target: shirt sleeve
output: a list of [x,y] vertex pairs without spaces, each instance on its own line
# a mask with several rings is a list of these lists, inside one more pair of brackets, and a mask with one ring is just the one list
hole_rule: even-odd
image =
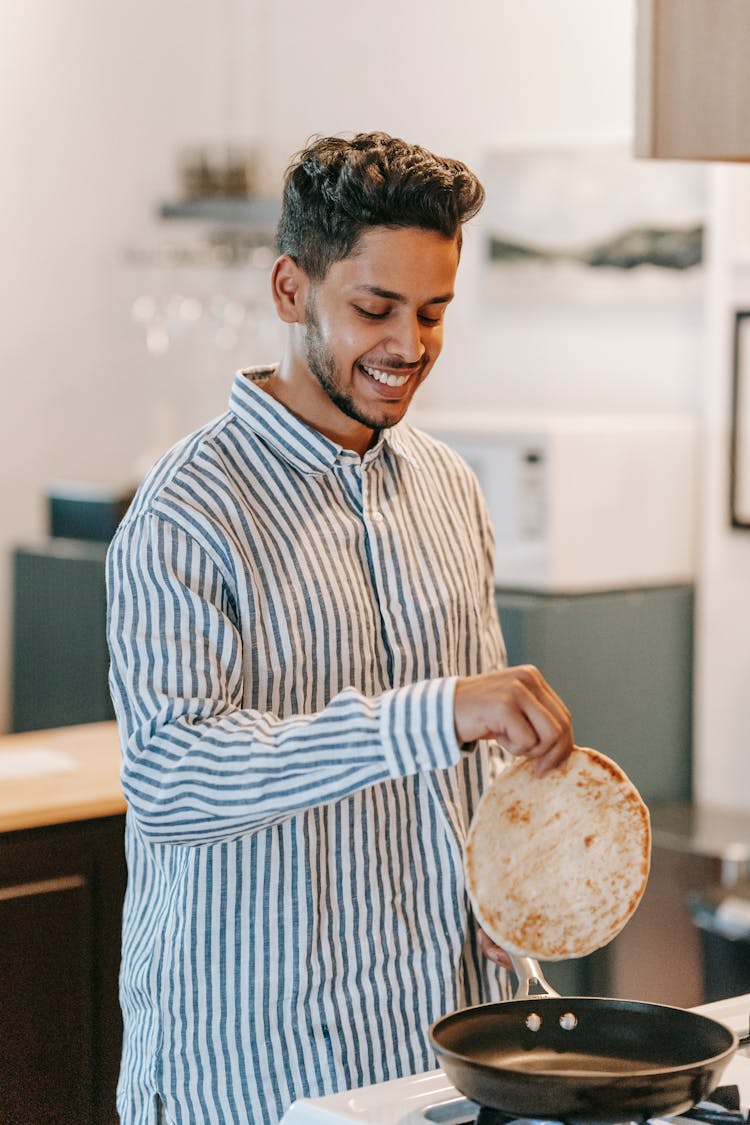
[[109,550],[107,567],[110,686],[123,746],[122,784],[128,804],[142,835],[160,843],[203,844],[234,838],[264,828],[301,810],[346,797],[353,792],[388,779],[455,765],[460,757],[453,718],[455,676],[422,681],[369,698],[351,687],[341,691],[318,713],[283,717],[244,708],[243,653],[228,583],[210,553],[181,527],[148,513],[123,524]]

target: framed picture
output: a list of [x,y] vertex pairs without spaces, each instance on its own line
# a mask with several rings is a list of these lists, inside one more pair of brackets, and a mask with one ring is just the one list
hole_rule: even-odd
[[703,239],[707,204],[707,182],[705,165],[676,161],[644,161],[633,157],[627,146],[616,144],[568,145],[493,149],[486,154],[483,167],[486,199],[479,222],[486,238],[481,292],[491,304],[554,302],[593,304],[675,302],[702,300],[704,281]]
[[732,527],[750,529],[750,310],[741,310],[735,312],[730,450],[730,515]]

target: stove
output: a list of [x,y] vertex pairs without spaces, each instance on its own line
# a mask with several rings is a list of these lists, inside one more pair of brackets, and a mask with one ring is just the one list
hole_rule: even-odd
[[[301,1099],[293,1103],[282,1118],[281,1125],[345,1125],[354,1121],[364,1125],[487,1125],[495,1125],[499,1116],[493,1113],[491,1123],[487,1112],[462,1096],[451,1083],[441,1069],[317,1098]],[[729,1026],[739,1037],[746,1037],[750,1029],[750,993],[693,1009]],[[727,1067],[721,1079],[722,1088],[736,1085],[740,1108],[746,1116],[750,1106],[750,1058],[745,1050],[739,1050]],[[736,1113],[725,1118],[732,1125],[741,1120]],[[717,1108],[716,1119],[717,1125],[722,1121],[722,1110]],[[547,1125],[535,1121],[518,1125]]]

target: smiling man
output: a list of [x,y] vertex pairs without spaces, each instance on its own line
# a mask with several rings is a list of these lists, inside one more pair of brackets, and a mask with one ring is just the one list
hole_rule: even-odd
[[427,229],[378,227],[363,231],[353,252],[331,265],[324,279],[315,282],[291,254],[282,255],[273,269],[273,289],[279,316],[291,326],[288,347],[277,376],[269,386],[270,393],[331,439],[364,454],[377,432],[398,422],[439,355],[442,345],[444,312],[452,297],[459,254],[457,240]]
[[571,716],[535,668],[507,668],[494,601],[492,535],[476,479],[457,454],[403,421],[408,405],[438,358],[460,256],[462,224],[481,207],[483,188],[465,165],[380,133],[318,140],[296,158],[286,177],[271,291],[287,337],[279,365],[244,369],[235,376],[228,412],[169,450],[144,481],[110,548],[108,563],[110,682],[122,739],[129,878],[125,907],[121,983],[125,1041],[117,1105],[124,1125],[273,1124],[293,1101],[431,1068],[428,1027],[446,1011],[503,995],[503,954],[473,923],[464,883],[463,843],[477,800],[508,752],[533,758],[540,774],[562,762],[572,750]]

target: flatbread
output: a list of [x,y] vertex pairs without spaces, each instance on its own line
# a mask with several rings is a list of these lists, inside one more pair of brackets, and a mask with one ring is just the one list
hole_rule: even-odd
[[648,809],[633,784],[618,765],[596,750],[576,747],[564,765],[540,778],[534,774],[535,762],[520,758],[503,771],[481,799],[471,823],[464,854],[467,889],[477,920],[486,933],[509,953],[552,961],[585,955],[614,939],[634,912],[645,890],[650,868],[651,836]]

